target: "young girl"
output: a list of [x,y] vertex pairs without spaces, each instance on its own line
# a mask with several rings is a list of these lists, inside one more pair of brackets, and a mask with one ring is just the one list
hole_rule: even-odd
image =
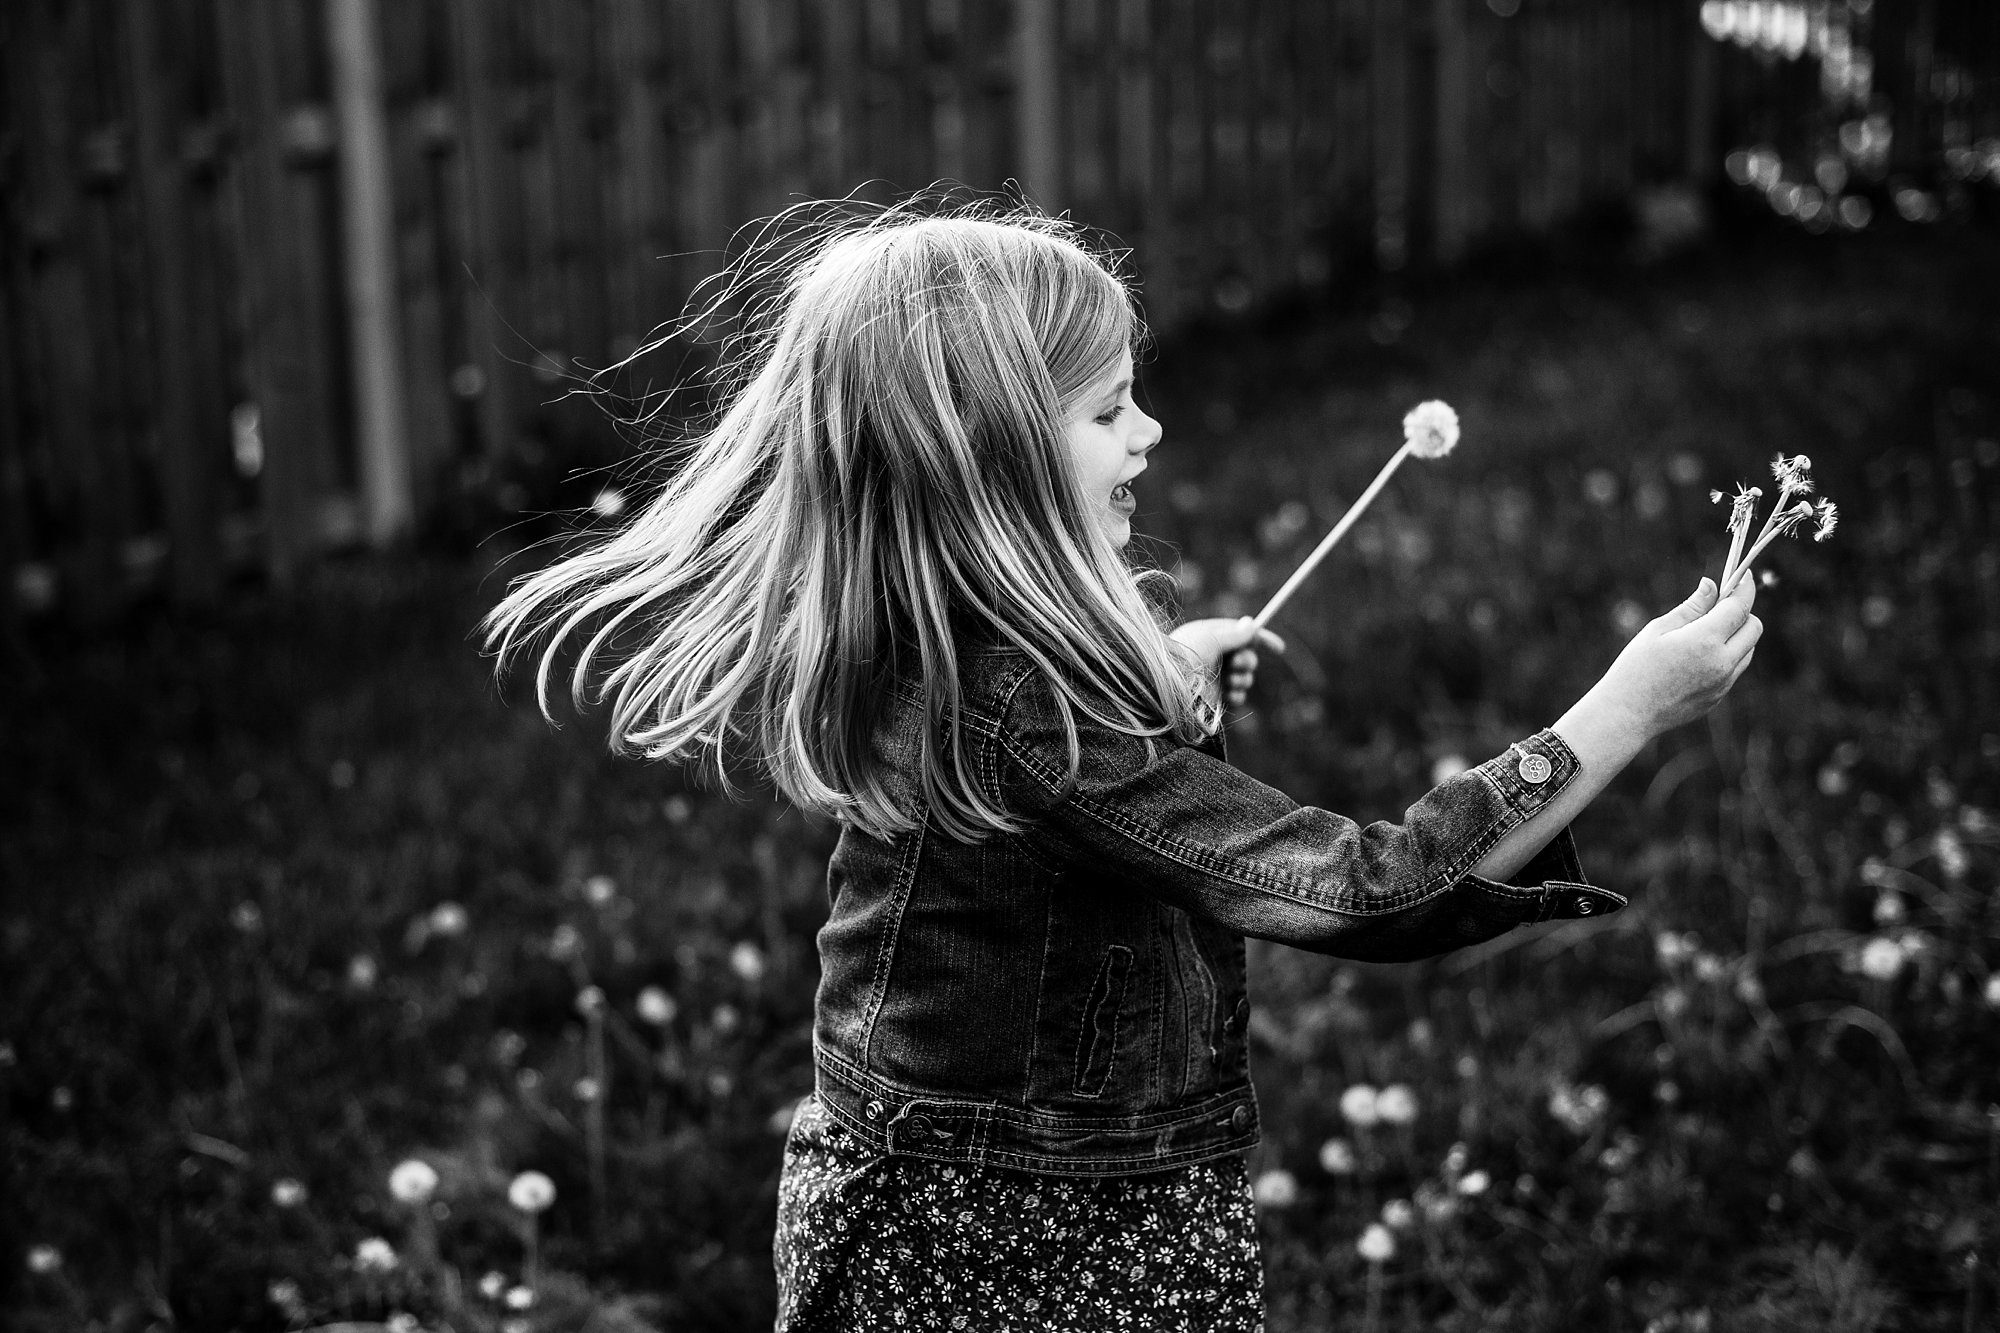
[[[1556,723],[1422,796],[1398,823],[1366,826],[1291,799],[1229,765],[1212,710],[1243,701],[1258,645],[1283,647],[1247,620],[1196,620],[1168,633],[1160,573],[1126,563],[1134,489],[1163,433],[1131,393],[1141,328],[1130,287],[1068,225],[1028,211],[901,206],[825,223],[735,269],[727,296],[753,296],[726,409],[652,501],[625,529],[517,583],[486,624],[503,657],[537,634],[543,700],[560,643],[583,631],[572,692],[611,703],[615,743],[660,758],[720,760],[725,737],[744,738],[794,804],[838,817],[814,1027],[816,1090],[797,1115],[784,1153],[775,1244],[781,1329],[1259,1329],[1262,1271],[1243,1153],[1259,1141],[1246,1053],[1245,935],[1364,961],[1425,958],[1535,922],[1618,910],[1626,900],[1585,881],[1567,825],[1649,739],[1710,710],[1746,667],[1759,634],[1752,578],[1720,604],[1712,582],[1640,632],[1596,685]],[[1240,648],[1225,697],[1219,666]]]

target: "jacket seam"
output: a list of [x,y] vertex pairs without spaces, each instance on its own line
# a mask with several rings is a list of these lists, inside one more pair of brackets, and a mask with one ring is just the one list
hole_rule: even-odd
[[861,1047],[865,1059],[873,1057],[873,1040],[881,1006],[885,1000],[895,952],[899,944],[901,924],[914,888],[917,867],[928,830],[928,814],[926,810],[908,844],[898,871],[895,895],[895,910],[877,957],[875,973],[871,980],[872,990]]

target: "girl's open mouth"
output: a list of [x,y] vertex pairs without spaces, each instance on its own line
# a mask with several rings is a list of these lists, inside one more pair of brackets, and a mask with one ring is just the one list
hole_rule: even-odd
[[1122,483],[1110,493],[1110,501],[1113,508],[1127,514],[1134,512],[1136,508],[1136,499],[1128,483]]

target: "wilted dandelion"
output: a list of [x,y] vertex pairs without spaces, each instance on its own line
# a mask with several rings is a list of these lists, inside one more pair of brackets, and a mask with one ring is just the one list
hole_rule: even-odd
[[641,989],[636,1001],[637,1012],[642,1021],[657,1027],[663,1027],[672,1022],[677,1012],[677,1006],[672,996],[660,986],[652,985]]
[[1299,1191],[1296,1179],[1291,1172],[1280,1167],[1262,1172],[1253,1183],[1253,1196],[1256,1203],[1266,1208],[1279,1209],[1287,1208],[1296,1203]]
[[1356,1170],[1357,1161],[1355,1152],[1347,1140],[1337,1137],[1327,1139],[1319,1148],[1318,1159],[1323,1170],[1332,1175],[1350,1175]]
[[404,1204],[419,1205],[427,1202],[435,1191],[439,1182],[438,1174],[427,1162],[412,1158],[399,1163],[392,1171],[389,1178],[389,1188],[393,1197]]
[[289,1209],[299,1206],[305,1202],[308,1196],[307,1188],[298,1180],[288,1177],[275,1180],[271,1187],[270,1196],[272,1203],[279,1208]]
[[1879,936],[1870,940],[1860,953],[1859,964],[1862,973],[1875,981],[1886,981],[1894,978],[1903,967],[1905,960],[1905,949],[1895,939]]
[[354,1256],[354,1265],[357,1271],[367,1274],[377,1274],[391,1272],[399,1265],[399,1258],[390,1243],[381,1237],[369,1237],[358,1243]]
[[1340,1112],[1345,1120],[1358,1128],[1369,1128],[1379,1121],[1377,1090],[1369,1084],[1358,1084],[1349,1087],[1342,1093],[1339,1103]]
[[511,1206],[520,1211],[532,1215],[538,1214],[552,1205],[556,1196],[555,1186],[550,1178],[539,1171],[529,1170],[518,1174],[511,1182],[508,1191],[508,1199]]
[[[1763,527],[1754,541],[1748,540],[1749,526],[1762,493],[1758,487],[1739,487],[1732,504],[1729,526],[1732,540],[1719,582],[1719,596],[1726,596],[1767,545],[1781,535],[1787,535],[1809,520],[1815,524],[1815,540],[1825,540],[1833,532],[1837,522],[1837,508],[1830,500],[1822,499],[1816,503],[1804,499],[1815,487],[1810,475],[1811,459],[1803,454],[1787,457],[1780,453],[1772,463],[1772,473],[1779,486],[1779,495]],[[1711,492],[1711,500],[1719,503],[1724,497],[1720,490]]]
[[1356,1250],[1360,1257],[1372,1265],[1387,1263],[1396,1254],[1396,1242],[1391,1232],[1380,1223],[1370,1223],[1357,1241]]
[[1410,1088],[1402,1083],[1385,1086],[1377,1095],[1375,1105],[1376,1116],[1384,1123],[1401,1126],[1414,1122],[1417,1110],[1415,1099]]

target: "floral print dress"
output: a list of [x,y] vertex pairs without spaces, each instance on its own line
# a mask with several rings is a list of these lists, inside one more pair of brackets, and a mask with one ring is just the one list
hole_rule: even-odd
[[873,1152],[839,1125],[812,1096],[799,1107],[785,1147],[774,1245],[779,1303],[777,1330],[800,1333],[858,1330],[1046,1331],[1181,1330],[1223,1333],[1262,1330],[1263,1277],[1252,1195],[1243,1157],[1232,1156],[1161,1172],[1104,1178],[1055,1176],[994,1167],[968,1167]]

